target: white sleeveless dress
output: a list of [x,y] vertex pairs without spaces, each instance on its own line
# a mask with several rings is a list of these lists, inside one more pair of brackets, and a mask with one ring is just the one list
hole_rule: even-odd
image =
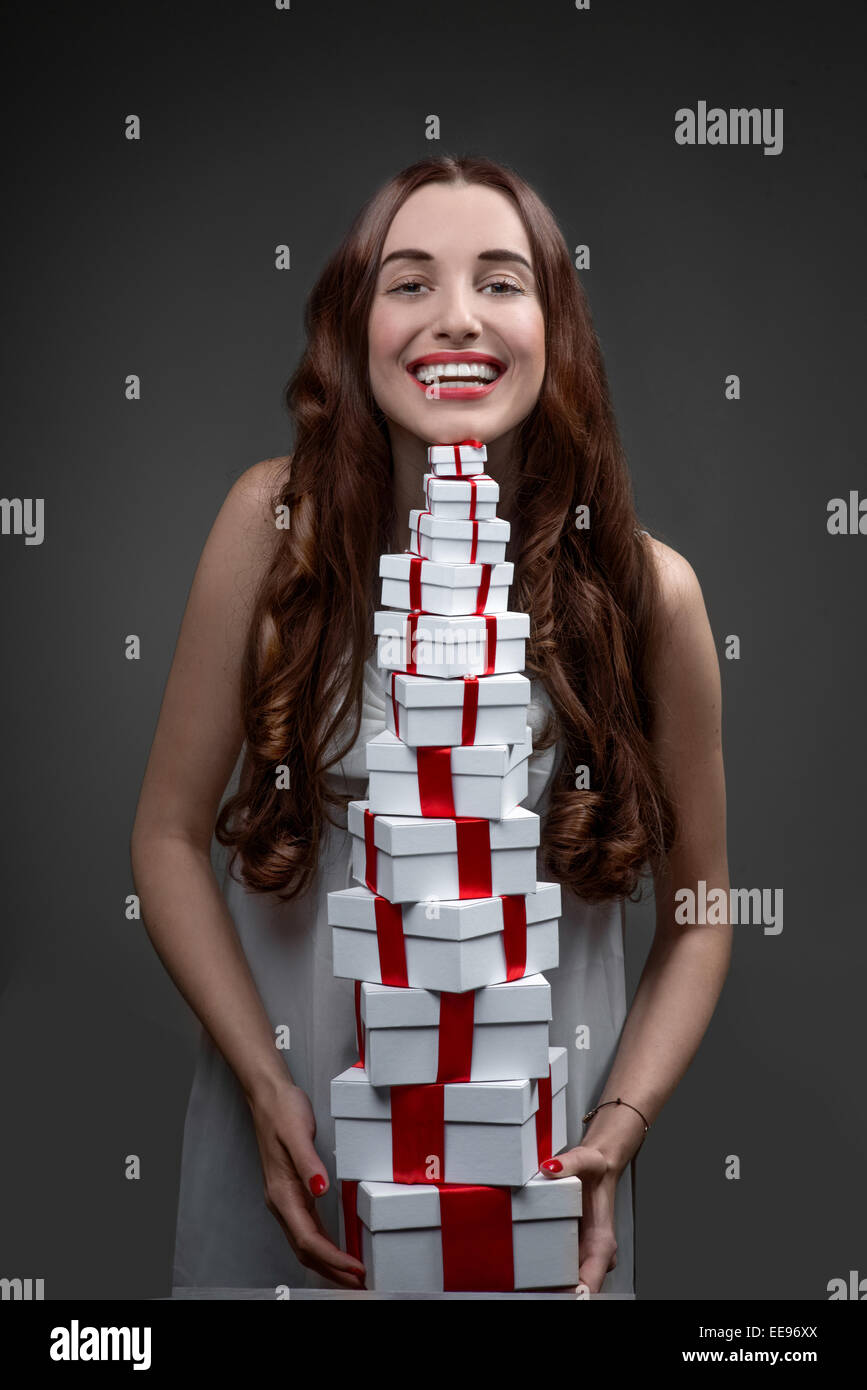
[[[342,828],[328,828],[313,888],[300,899],[282,904],[271,894],[252,893],[226,874],[226,851],[214,846],[224,894],[270,1021],[290,1028],[290,1047],[285,1056],[295,1082],[309,1094],[317,1123],[316,1148],[330,1178],[330,1189],[316,1204],[321,1219],[332,1240],[338,1241],[338,1189],[335,1175],[333,1122],[330,1117],[330,1081],[357,1060],[353,981],[333,977],[326,893],[354,885],[349,868],[351,838],[338,811]],[[279,1225],[264,1205],[262,1170],[250,1112],[238,1081],[207,1033],[202,1028],[185,1124],[173,1272],[173,1290],[207,1288],[335,1287],[298,1263]],[[568,1049],[567,1124],[568,1147],[581,1142],[583,1114],[599,1099],[613,1060],[626,1012],[622,901],[590,906],[564,890],[559,930],[560,968],[547,973],[552,991],[551,1043]],[[367,797],[364,744],[385,728],[384,677],[371,656],[365,666],[362,725],[354,746],[328,775],[355,799]],[[618,1183],[615,1211],[618,1266],[606,1276],[601,1292],[634,1296],[632,1172],[628,1166]],[[558,752],[558,745],[530,755],[528,795],[522,804],[544,816],[547,790]],[[549,699],[540,682],[533,679],[528,721],[534,731],[541,730]],[[574,1044],[579,1025],[589,1025],[589,1047],[578,1051]],[[226,794],[234,791],[241,765],[240,756]]]

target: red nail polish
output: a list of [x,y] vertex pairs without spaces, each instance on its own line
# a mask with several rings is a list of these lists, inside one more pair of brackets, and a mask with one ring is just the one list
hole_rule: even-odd
[[315,1174],[309,1181],[309,1186],[314,1197],[319,1197],[327,1189],[327,1180],[320,1174]]
[[542,1169],[549,1172],[558,1172],[562,1171],[562,1163],[556,1159],[551,1159],[544,1161],[541,1165]]

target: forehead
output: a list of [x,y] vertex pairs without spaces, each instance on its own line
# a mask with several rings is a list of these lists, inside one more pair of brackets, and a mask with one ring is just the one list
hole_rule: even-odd
[[509,197],[496,189],[480,185],[427,184],[411,194],[392,220],[383,248],[383,256],[402,248],[411,247],[427,251],[437,257],[458,253],[473,256],[492,247],[506,248],[521,252],[532,262],[529,240],[517,210]]

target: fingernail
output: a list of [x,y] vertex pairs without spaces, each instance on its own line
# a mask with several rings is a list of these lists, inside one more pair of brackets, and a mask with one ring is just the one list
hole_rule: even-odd
[[320,1174],[315,1174],[309,1181],[309,1186],[314,1197],[319,1197],[327,1189],[327,1180]]
[[541,1164],[541,1168],[546,1171],[554,1173],[562,1171],[562,1163],[556,1159],[550,1159],[545,1161]]

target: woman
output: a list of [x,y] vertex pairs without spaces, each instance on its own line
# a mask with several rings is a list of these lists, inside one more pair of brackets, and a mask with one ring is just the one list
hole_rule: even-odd
[[[721,990],[731,953],[728,927],[676,925],[674,893],[699,881],[728,890],[718,664],[698,582],[688,562],[638,528],[599,348],[580,286],[551,213],[518,175],[486,160],[441,158],[421,162],[391,180],[363,210],[310,296],[307,350],[286,394],[297,432],[294,454],[250,467],[228,493],[195,572],[131,837],[134,875],[149,936],[204,1027],[185,1131],[174,1279],[180,1285],[363,1287],[363,1266],[339,1249],[329,1081],[355,1060],[352,982],[332,978],[326,893],[351,885],[345,804],[366,794],[365,743],[385,726],[384,688],[372,641],[379,554],[406,549],[409,509],[419,505],[428,444],[481,438],[502,493],[497,513],[511,522],[512,606],[531,614],[525,671],[532,676],[530,806],[543,817],[538,876],[561,882],[560,967],[552,976],[552,1043],[569,1046],[568,1149],[545,1169],[552,1180],[577,1173],[584,1185],[580,1278],[590,1292],[633,1293],[632,1158],[699,1046]],[[651,868],[658,910],[655,938],[627,1017],[623,968],[623,903]],[[430,354],[451,363],[479,353],[494,367],[484,391],[430,385]],[[215,822],[218,841],[229,851],[222,891],[209,861]],[[217,814],[231,775],[233,794]]]

